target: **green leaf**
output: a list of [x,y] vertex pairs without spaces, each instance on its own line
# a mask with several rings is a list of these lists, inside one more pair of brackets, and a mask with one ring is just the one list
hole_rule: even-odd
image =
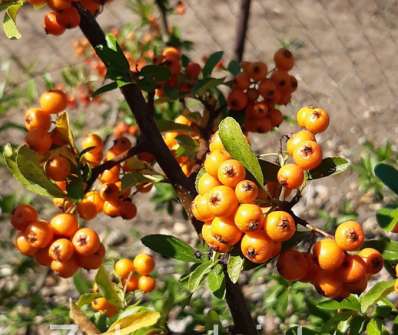
[[198,172],[195,179],[195,188],[198,193],[199,193],[198,186],[199,179],[200,179],[202,175],[206,173],[206,171],[203,166]]
[[230,73],[234,76],[235,76],[241,72],[241,67],[239,62],[235,60],[231,60],[229,63],[227,68]]
[[223,51],[219,51],[210,55],[206,63],[203,68],[202,72],[204,77],[209,77],[211,74],[216,65],[219,63],[222,58],[224,54],[224,52]]
[[16,163],[19,170],[22,176],[31,184],[38,186],[46,191],[50,195],[56,197],[63,197],[64,193],[53,183],[49,180],[45,174],[43,169],[39,162],[37,153],[33,151],[26,146],[21,146],[18,150],[16,158]]
[[331,311],[336,310],[343,309],[345,310],[360,311],[361,307],[359,300],[353,295],[351,295],[340,302],[339,302],[335,300],[324,300],[317,304],[317,307],[323,310],[327,310]]
[[209,274],[207,278],[208,287],[217,298],[222,299],[224,298],[225,294],[225,277],[224,273],[223,268],[220,264],[216,264],[212,270]]
[[74,148],[75,148],[74,136],[73,135],[71,128],[68,114],[66,112],[62,112],[57,118],[55,124],[58,131],[62,137],[63,140],[68,143]]
[[195,255],[195,250],[190,246],[184,242],[174,237],[174,236],[158,234],[154,234],[152,235],[147,235],[141,239],[142,243],[149,248],[167,258],[174,258],[174,259],[186,262],[194,262],[196,263],[201,261]]
[[393,166],[383,163],[376,165],[374,172],[377,177],[389,188],[395,193],[398,194],[398,170],[393,167]]
[[79,298],[76,303],[76,305],[80,308],[85,305],[91,304],[91,302],[97,298],[101,297],[101,294],[99,293],[84,293],[86,294],[81,294]]
[[82,180],[78,178],[74,178],[68,183],[67,188],[67,192],[68,198],[75,200],[81,200],[84,196],[84,189],[85,185],[83,181]]
[[170,75],[170,71],[168,67],[164,65],[148,65],[143,67],[139,74],[145,78],[145,80],[149,80],[154,82],[156,83],[160,81],[165,81],[169,79]]
[[310,180],[317,179],[333,175],[339,174],[343,172],[348,169],[350,165],[350,161],[342,157],[328,157],[323,159],[320,165],[316,168],[308,172],[308,179]]
[[124,175],[121,180],[122,185],[122,189],[124,189],[135,186],[138,184],[145,182],[149,182],[150,181],[146,178],[140,173],[136,172],[132,172]]
[[204,261],[206,262],[202,263],[192,271],[189,277],[188,282],[188,289],[192,292],[196,291],[197,290],[204,279],[211,270],[214,265],[215,264],[209,261]]
[[192,139],[192,137],[185,135],[177,135],[176,139],[179,145],[175,153],[177,157],[186,156],[192,159],[196,158],[197,147],[198,147],[196,142]]
[[389,232],[390,232],[397,226],[398,222],[398,207],[394,206],[389,207],[385,207],[378,210],[376,216],[379,225],[384,231]]
[[128,316],[122,318],[118,318],[103,335],[128,335],[135,334],[135,331],[155,325],[159,320],[161,315],[157,312],[152,310],[146,309],[148,310],[142,310]]
[[362,313],[366,313],[369,308],[370,307],[374,305],[381,299],[393,291],[394,285],[395,280],[389,280],[391,281],[386,281],[380,282],[375,285],[367,292],[361,296],[360,300]]
[[230,255],[227,266],[227,270],[229,277],[234,284],[238,281],[240,274],[243,269],[244,259],[239,255],[235,255],[237,256]]
[[80,269],[73,277],[73,282],[76,289],[79,293],[80,294],[84,294],[90,292],[91,288],[91,284],[90,282],[83,272]]
[[122,303],[118,293],[117,292],[115,286],[112,282],[104,266],[101,266],[97,272],[96,276],[95,277],[95,281],[100,289],[101,292],[106,299],[111,303],[119,307],[123,304]]
[[114,89],[118,88],[118,86],[117,82],[112,82],[110,83],[105,85],[99,88],[95,91],[92,93],[92,97],[96,97],[110,91],[114,90]]
[[205,78],[198,81],[197,82],[194,86],[191,92],[195,95],[201,95],[207,91],[211,91],[224,82],[224,78]]
[[238,123],[231,117],[227,117],[220,123],[219,128],[219,135],[225,148],[229,153],[232,157],[240,161],[245,167],[253,176],[262,187],[264,184],[264,179],[261,168],[260,164],[255,155],[251,149]]
[[21,35],[17,27],[16,22],[17,15],[19,11],[23,5],[23,1],[19,1],[15,3],[8,6],[4,15],[3,24],[3,30],[8,39],[20,39]]
[[367,335],[382,335],[383,333],[383,325],[381,321],[382,320],[372,319],[368,322],[366,329]]
[[350,334],[362,334],[364,330],[367,320],[364,316],[360,315],[356,315],[358,316],[354,316],[350,321],[349,328],[350,326]]

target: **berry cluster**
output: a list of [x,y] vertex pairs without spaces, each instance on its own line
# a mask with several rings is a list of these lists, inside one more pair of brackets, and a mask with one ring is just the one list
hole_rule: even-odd
[[312,283],[316,288],[320,294],[331,298],[340,299],[347,297],[350,293],[359,294],[366,289],[369,278],[380,271],[383,267],[384,262],[381,254],[376,250],[372,248],[365,248],[354,254],[349,253],[356,250],[361,247],[364,241],[364,234],[360,224],[354,221],[348,221],[339,225],[335,232],[334,238],[325,238],[317,241],[312,248],[312,253],[308,252],[303,252],[293,249],[289,249],[281,253],[278,259],[277,266],[279,273],[286,279],[291,281],[296,280]]
[[241,242],[241,249],[244,256],[254,263],[264,263],[279,253],[281,248],[281,242],[290,239],[297,230],[294,221],[287,212],[279,211],[272,212],[265,216],[265,210],[255,203],[260,194],[258,187],[253,181],[246,179],[246,170],[240,162],[231,158],[225,150],[217,132],[210,141],[210,152],[207,156],[204,163],[205,173],[199,178],[197,186],[199,195],[194,199],[192,206],[192,213],[196,218],[204,223],[202,230],[202,237],[211,248],[219,252],[225,253],[230,251],[231,247]]
[[185,67],[180,56],[182,56],[181,51],[176,48],[172,47],[166,47],[162,52],[162,53],[159,57],[155,57],[154,62],[156,64],[165,64],[169,70],[171,75],[169,79],[164,83],[160,85],[157,89],[157,96],[162,97],[165,90],[178,89],[180,93],[185,94],[189,93],[194,85],[197,81],[202,69],[200,65],[194,62],[189,62]]
[[[44,28],[46,33],[57,36],[63,34],[66,29],[71,29],[79,26],[80,22],[80,15],[77,9],[72,5],[76,0],[28,0],[29,3],[35,7],[48,5],[53,11],[46,14],[44,18]],[[97,15],[101,11],[102,7],[108,0],[77,0],[80,4],[83,7],[94,15]]]
[[23,204],[16,207],[12,213],[11,224],[19,231],[15,242],[16,248],[24,255],[34,257],[39,264],[45,266],[50,267],[55,273],[64,278],[70,277],[81,267],[87,269],[95,269],[99,268],[105,255],[105,249],[97,233],[92,228],[80,228],[76,216],[69,213],[61,213],[57,214],[48,222],[39,218],[36,210],[29,205]]
[[301,108],[297,114],[297,119],[299,126],[306,128],[295,133],[291,136],[287,142],[287,152],[292,158],[294,163],[285,164],[279,169],[277,178],[280,184],[289,190],[295,189],[300,187],[304,181],[304,170],[311,170],[317,167],[321,164],[323,156],[321,147],[316,141],[315,135],[326,130],[329,124],[329,117],[327,112],[320,108],[310,106]]
[[[122,290],[127,293],[133,292],[137,290],[141,291],[143,293],[149,293],[156,287],[156,280],[149,274],[154,270],[155,264],[154,258],[150,255],[142,253],[135,256],[134,260],[124,258],[117,261],[114,266],[114,272],[118,279]],[[111,317],[115,315],[118,311],[118,307],[111,303],[104,297],[98,297],[91,302],[92,309]],[[98,294],[99,291],[98,286],[94,283],[93,291]]]
[[247,131],[263,133],[267,132],[280,125],[283,121],[283,117],[281,113],[274,105],[287,105],[291,100],[292,93],[297,89],[297,81],[295,77],[288,72],[294,67],[294,58],[292,54],[289,50],[282,48],[277,51],[274,55],[275,69],[269,72],[266,64],[262,62],[242,62],[241,67],[242,71],[234,77],[234,79],[231,90],[228,96],[228,107],[234,111],[245,111],[245,122],[244,126]]

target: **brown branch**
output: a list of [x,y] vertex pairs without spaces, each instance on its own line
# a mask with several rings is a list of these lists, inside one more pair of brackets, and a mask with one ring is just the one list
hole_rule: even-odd
[[321,229],[317,227],[312,225],[305,220],[301,218],[296,215],[290,210],[289,212],[292,216],[296,223],[301,225],[305,227],[311,231],[315,232],[325,237],[330,238],[334,238],[334,236]]
[[250,12],[251,0],[241,0],[241,5],[240,14],[238,20],[237,32],[234,53],[235,59],[240,62],[242,61],[245,47],[246,38],[248,27]]
[[[180,167],[177,161],[166,145],[152,115],[153,106],[146,102],[144,97],[138,86],[133,82],[122,87],[121,91],[135,118],[142,134],[145,144],[156,159],[163,171],[179,193],[192,201],[196,193],[194,182],[185,176]],[[235,324],[236,329],[239,329],[239,333],[250,335],[256,335],[257,333],[254,320],[251,317],[244,297],[239,284],[233,284],[227,274],[226,277],[226,299]],[[77,2],[75,6],[79,11],[81,19],[80,28],[90,43],[94,48],[106,44],[104,33],[93,16],[81,6]],[[201,224],[197,220],[193,219],[191,221],[200,236]]]
[[161,19],[163,28],[164,31],[167,36],[170,34],[170,27],[168,22],[167,11],[166,5],[164,0],[155,0],[155,2],[158,8],[161,15]]

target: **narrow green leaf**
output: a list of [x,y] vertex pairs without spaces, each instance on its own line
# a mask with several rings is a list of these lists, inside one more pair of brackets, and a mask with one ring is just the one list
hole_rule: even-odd
[[200,285],[207,275],[211,270],[214,265],[215,264],[209,261],[205,261],[204,263],[201,263],[198,267],[193,270],[189,277],[188,282],[188,289],[192,292],[196,291],[199,287]]
[[260,164],[255,155],[251,149],[238,123],[231,117],[227,117],[220,123],[219,128],[219,135],[225,148],[229,153],[232,157],[240,161],[245,167],[253,176],[262,187],[264,184],[264,179],[261,168]]
[[224,78],[206,78],[199,80],[194,86],[192,90],[192,91],[194,95],[201,95],[207,91],[211,91],[224,82]]
[[227,68],[230,73],[234,76],[235,76],[240,73],[241,69],[241,67],[238,61],[235,60],[231,60],[229,63]]
[[383,325],[381,321],[382,320],[372,319],[368,322],[366,329],[367,335],[382,335],[383,333]]
[[184,242],[174,237],[175,236],[156,234],[151,235],[147,235],[141,239],[142,243],[149,248],[167,258],[174,258],[174,259],[186,262],[201,262],[195,255],[195,250],[190,246]]
[[244,259],[239,255],[235,255],[237,256],[230,255],[227,266],[227,270],[229,277],[234,284],[238,281],[240,274],[243,269]]
[[89,293],[91,289],[91,284],[87,277],[85,275],[80,269],[73,277],[73,282],[76,289],[81,295],[87,293]]
[[310,180],[317,179],[325,177],[342,173],[350,167],[350,161],[342,157],[328,157],[323,159],[320,165],[316,168],[308,172],[308,179]]
[[389,188],[395,193],[398,194],[398,170],[393,167],[393,166],[383,163],[376,165],[374,172],[377,177]]
[[379,225],[384,231],[389,232],[393,231],[393,229],[397,226],[398,222],[398,207],[394,206],[390,206],[392,207],[385,207],[378,210],[376,216]]
[[16,163],[19,170],[23,177],[33,185],[37,185],[44,189],[51,195],[55,197],[63,197],[64,195],[62,191],[54,184],[49,180],[45,174],[43,169],[39,162],[37,153],[33,151],[26,146],[21,146],[18,150],[16,159]]
[[78,301],[77,299],[76,305],[80,308],[84,306],[85,305],[91,304],[91,302],[97,298],[101,297],[101,294],[99,293],[86,293],[80,295]]
[[223,271],[223,267],[219,264],[216,264],[212,270],[210,272],[207,278],[208,286],[209,288],[212,292],[217,298],[221,299],[224,297],[225,291],[225,276]]
[[81,179],[77,178],[75,178],[69,182],[67,186],[67,192],[68,198],[75,200],[81,200],[84,196],[84,188],[85,184],[84,183]]
[[386,281],[380,282],[375,285],[366,293],[361,296],[360,300],[362,313],[366,313],[370,306],[374,305],[381,299],[393,291],[394,285],[395,280],[389,280],[391,281]]
[[224,54],[224,52],[223,51],[219,51],[210,55],[206,63],[203,68],[202,72],[204,77],[209,77],[211,74],[216,65],[219,63],[222,58]]
[[356,311],[360,312],[361,306],[359,300],[353,295],[351,295],[340,302],[339,302],[335,300],[324,300],[317,304],[317,307],[323,310],[327,310],[332,311],[341,309],[348,310]]
[[101,266],[97,272],[96,276],[95,277],[95,281],[100,289],[101,292],[106,299],[111,303],[115,305],[120,307],[122,304],[118,293],[117,293],[115,285],[112,282],[104,266]]
[[92,97],[96,97],[110,91],[114,90],[114,89],[118,88],[118,86],[117,82],[112,82],[110,83],[105,85],[99,88],[95,91],[92,93]]
[[3,29],[6,36],[10,39],[19,39],[21,38],[21,34],[18,29],[16,23],[17,14],[23,5],[23,1],[18,1],[18,2],[11,5],[7,8],[4,15],[3,24]]

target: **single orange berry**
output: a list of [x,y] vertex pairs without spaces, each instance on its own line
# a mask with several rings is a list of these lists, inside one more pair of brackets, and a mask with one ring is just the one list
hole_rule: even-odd
[[138,280],[138,289],[144,293],[148,293],[152,291],[155,287],[156,285],[156,281],[153,277],[149,276],[140,276]]
[[347,255],[344,260],[340,269],[339,270],[340,276],[344,283],[349,283],[356,282],[360,280],[367,275],[367,268],[366,264],[362,258],[358,255]]
[[304,129],[292,135],[287,142],[287,151],[289,155],[293,155],[293,153],[296,147],[301,143],[305,141],[315,141],[316,143],[315,135],[311,132],[305,129]]
[[54,233],[51,227],[48,222],[42,221],[36,221],[29,224],[24,231],[24,234],[27,240],[31,245],[32,247],[41,249],[49,246],[53,239]]
[[46,162],[45,166],[45,170],[47,177],[54,180],[55,181],[64,181],[69,175],[71,171],[71,167],[70,163],[68,159],[60,155],[58,155],[51,158]]
[[233,189],[227,186],[221,185],[223,186],[217,186],[212,189],[209,193],[208,198],[209,208],[211,213],[215,216],[229,216],[233,214],[236,210],[239,204]]
[[122,258],[115,263],[114,268],[115,273],[122,279],[125,279],[132,275],[135,269],[134,268],[134,264],[132,260],[126,258]]
[[326,130],[329,124],[329,117],[328,113],[324,110],[320,108],[315,108],[308,112],[307,112],[306,116],[305,125],[304,123],[305,128],[315,134],[318,133],[322,132]]
[[383,257],[379,251],[375,249],[371,248],[365,248],[361,250],[360,250],[358,254],[361,258],[362,257],[366,264],[367,268],[367,273],[371,274],[375,274],[379,272],[383,268],[384,264],[384,260]]
[[11,220],[11,224],[18,230],[23,230],[31,223],[37,221],[38,215],[37,211],[31,206],[27,204],[21,204],[14,208],[12,212]]
[[240,240],[242,236],[242,232],[236,227],[232,218],[223,218],[217,217],[212,220],[211,226],[211,232],[214,237],[219,241],[225,244],[229,245],[233,245],[237,244]]
[[26,143],[28,144],[31,149],[41,154],[45,154],[51,147],[52,143],[52,139],[50,134],[46,132],[39,129],[32,129],[26,134],[25,139]]
[[304,180],[304,172],[302,168],[295,164],[284,164],[279,170],[277,176],[278,182],[283,186],[289,189],[294,189],[299,188],[302,184]]
[[200,194],[204,194],[211,190],[213,188],[220,185],[220,183],[218,180],[218,179],[207,173],[203,173],[201,177],[199,178],[197,186],[198,192]]
[[68,29],[71,29],[79,26],[80,22],[80,15],[76,8],[72,7],[61,10],[59,13],[59,21],[61,25]]
[[240,204],[235,214],[234,219],[235,224],[241,232],[247,232],[262,231],[264,224],[264,216],[259,206],[255,204]]
[[75,233],[78,229],[78,221],[75,215],[68,213],[61,213],[56,215],[51,219],[50,224],[53,230],[55,235],[60,236],[71,238]]
[[290,239],[294,235],[296,231],[296,225],[294,220],[292,216],[288,213],[284,211],[273,211],[267,215],[265,226],[265,230],[267,234],[272,240],[280,242],[286,241]]
[[15,245],[19,252],[24,255],[27,256],[32,256],[36,254],[38,250],[38,248],[32,246],[32,245],[28,240],[26,235],[22,233],[18,233],[18,234],[15,241]]
[[134,259],[133,263],[135,271],[141,275],[148,275],[153,271],[155,264],[153,256],[146,254],[138,254]]
[[75,248],[76,252],[80,255],[86,256],[91,255],[95,253],[100,249],[101,243],[98,235],[93,229],[89,228],[81,228],[73,235],[72,242]]
[[68,260],[71,259],[74,253],[74,247],[70,240],[65,238],[62,238],[55,240],[50,246],[48,250],[49,255],[53,260],[57,260],[63,262]]
[[221,151],[217,150],[217,151],[210,152],[209,155],[208,153],[204,162],[204,167],[207,173],[216,178],[218,177],[218,170],[219,168],[222,163],[230,158],[230,155],[225,151]]
[[192,213],[195,218],[203,222],[211,221],[214,217],[214,216],[210,209],[209,198],[209,193],[205,193],[207,194],[200,195],[200,194],[196,196],[192,203],[191,210],[192,208]]
[[298,166],[305,170],[311,170],[317,167],[321,164],[322,160],[322,150],[319,144],[313,141],[305,141],[299,144],[298,144],[293,153],[293,159]]
[[51,270],[61,277],[64,278],[68,278],[73,276],[79,268],[79,265],[73,256],[72,258],[66,261],[62,262],[57,260],[53,260],[50,265]]
[[249,180],[242,180],[236,185],[235,189],[235,193],[237,198],[240,203],[251,203],[255,201],[258,195],[259,191],[257,186],[253,181]]
[[288,71],[292,69],[294,65],[294,59],[293,55],[289,50],[285,48],[280,48],[274,55],[274,61],[277,68],[284,71]]
[[48,12],[44,17],[44,22],[43,24],[46,34],[58,36],[64,33],[65,29],[65,27],[61,24],[60,19],[60,14],[57,12]]
[[280,254],[277,264],[277,268],[280,275],[287,280],[292,281],[300,280],[306,276],[308,272],[309,268],[308,267],[308,263],[305,254],[293,249],[288,249]]
[[244,167],[242,163],[236,160],[230,159],[221,163],[218,169],[218,179],[223,185],[228,186],[233,188],[241,181],[246,177],[246,172]]
[[280,246],[280,242],[275,242],[268,238],[264,233],[258,232],[245,233],[241,241],[241,250],[244,256],[249,260],[254,263],[258,263],[259,264],[264,263],[276,255],[276,250],[279,250]]
[[362,245],[365,239],[364,233],[360,224],[354,221],[348,221],[343,223],[338,226],[335,232],[335,239],[338,246],[342,249],[347,251],[351,251],[359,249]]
[[68,97],[67,96],[63,91],[59,90],[51,90],[46,92],[41,95],[39,101],[41,109],[50,114],[54,114],[62,112],[67,106],[68,101]]
[[25,127],[28,131],[33,129],[37,129],[42,131],[44,132],[48,131],[51,125],[51,117],[49,114],[38,108],[31,108],[26,111],[24,118],[25,118]]
[[337,244],[333,239],[326,238],[316,242],[313,248],[313,254],[316,258],[321,269],[328,271],[333,271],[338,269],[342,264],[345,258],[344,252]]
[[78,213],[81,218],[87,221],[91,220],[97,216],[97,209],[96,205],[92,201],[85,199],[83,199],[78,203],[77,208]]

